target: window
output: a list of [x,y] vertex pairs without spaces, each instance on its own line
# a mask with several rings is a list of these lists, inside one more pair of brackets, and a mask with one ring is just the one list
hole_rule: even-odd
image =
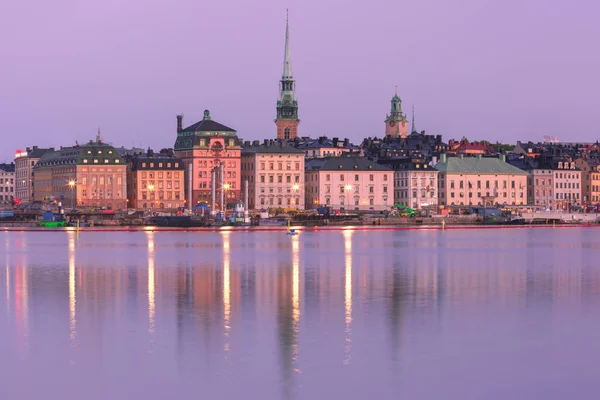
[[374,181],[374,175],[372,174],[369,175],[369,180],[372,181]]
[[370,187],[369,188],[369,193],[374,193],[374,187],[372,186]]
[[326,174],[325,179],[326,181],[330,181],[331,179],[330,174]]
[[290,128],[285,128],[284,131],[284,139],[286,139],[286,140],[291,138],[291,135]]
[[345,177],[344,174],[341,174],[340,177],[340,181],[342,181],[343,182]]
[[355,176],[355,181],[358,182],[359,180],[359,176],[357,173]]

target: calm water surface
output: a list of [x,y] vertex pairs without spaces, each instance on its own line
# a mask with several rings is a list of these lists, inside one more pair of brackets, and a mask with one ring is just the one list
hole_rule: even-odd
[[600,394],[600,230],[591,228],[430,231],[354,231],[306,232],[295,238],[280,232],[157,232],[81,233],[78,239],[73,232],[1,232],[0,240],[0,399],[166,399],[170,398],[233,399],[534,399],[596,399]]

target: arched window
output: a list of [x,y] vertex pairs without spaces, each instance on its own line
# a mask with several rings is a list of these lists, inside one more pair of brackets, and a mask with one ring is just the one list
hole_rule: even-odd
[[291,134],[290,132],[290,128],[285,128],[284,131],[284,139],[290,139]]

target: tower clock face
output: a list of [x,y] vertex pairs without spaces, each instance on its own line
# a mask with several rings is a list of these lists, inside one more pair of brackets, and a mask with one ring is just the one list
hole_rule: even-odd
[[389,124],[391,127],[395,126],[395,121],[393,120],[392,119],[389,123]]

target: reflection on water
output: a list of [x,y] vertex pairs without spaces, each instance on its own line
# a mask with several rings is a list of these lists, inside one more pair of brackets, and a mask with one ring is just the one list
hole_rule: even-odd
[[146,233],[148,244],[148,252],[147,256],[148,262],[148,322],[149,326],[148,331],[151,336],[154,334],[155,328],[155,267],[155,257],[154,250],[155,252],[154,241],[154,232],[148,230]]
[[[163,232],[101,233],[3,233],[5,271],[0,276],[0,293],[7,304],[0,311],[0,372],[6,381],[0,388],[0,398],[162,398],[198,396],[199,387],[206,398],[243,398],[249,396],[267,399],[342,398],[352,400],[375,396],[381,398],[536,398],[557,399],[569,397],[564,388],[575,385],[584,393],[595,393],[600,387],[596,365],[596,332],[600,325],[600,267],[597,263],[600,241],[594,228],[474,231],[368,231],[348,229],[328,232],[307,232],[291,237],[280,232],[245,233],[226,230],[208,233]],[[24,382],[53,381],[49,390]]]
[[76,322],[76,269],[75,246],[75,234],[71,231],[67,233],[68,237],[69,263],[69,324],[70,338],[72,346],[75,346],[77,342],[76,329],[77,329]]
[[345,253],[344,251],[345,267],[345,284],[344,288],[345,300],[345,328],[346,336],[345,340],[346,342],[344,364],[348,364],[350,361],[351,339],[352,309],[352,236],[353,230],[349,229],[343,231],[344,237],[344,245]]
[[224,331],[225,341],[224,350],[229,352],[230,348],[229,336],[231,328],[231,298],[230,265],[230,238],[231,232],[228,230],[221,231],[223,243],[223,309]]

